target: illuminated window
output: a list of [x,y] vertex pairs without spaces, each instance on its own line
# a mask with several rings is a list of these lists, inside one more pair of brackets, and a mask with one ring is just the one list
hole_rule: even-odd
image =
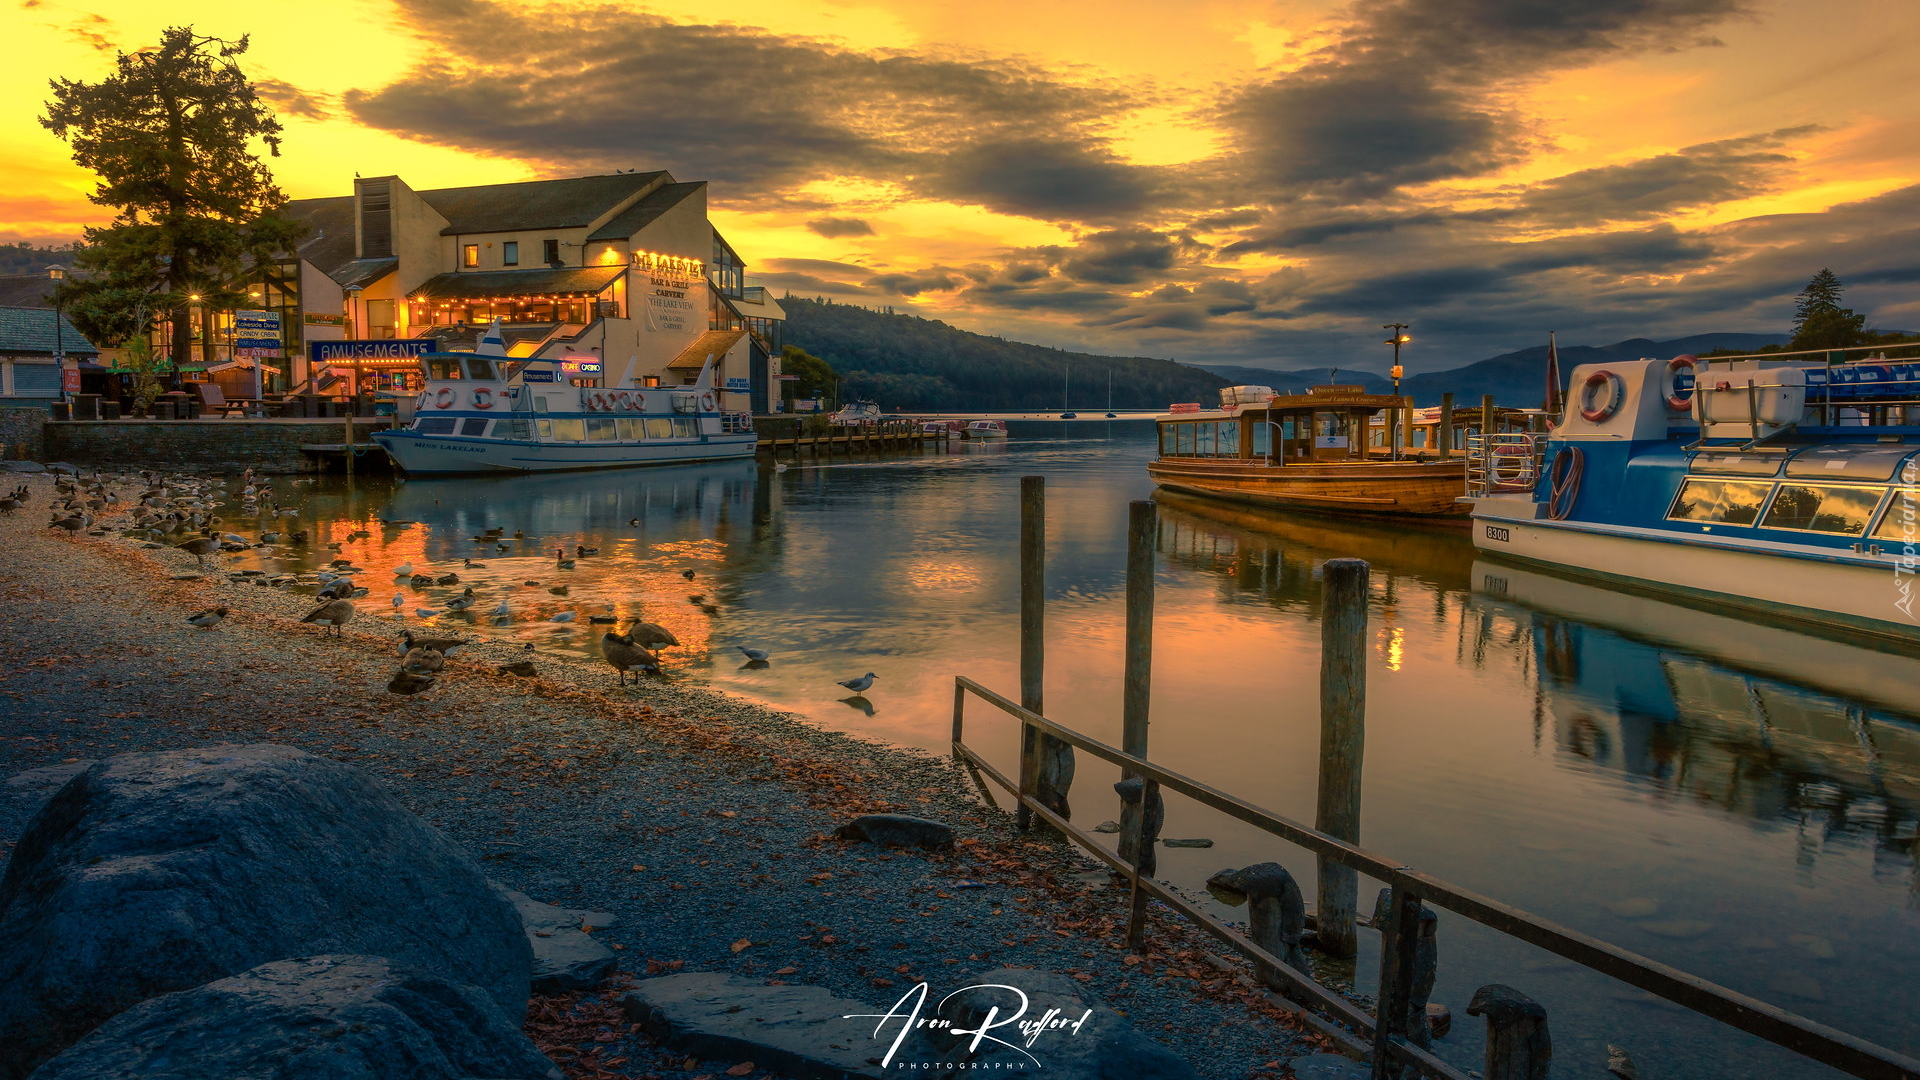
[[552,421],[555,440],[561,441],[576,442],[584,441],[584,421],[579,418],[567,419],[563,418]]
[[479,266],[479,247],[476,243],[463,246],[463,267],[472,268]]
[[660,377],[657,375],[646,375],[643,380],[643,386],[650,388],[656,388],[660,386]]
[[516,266],[519,262],[518,242],[503,242],[502,247],[502,264],[508,266]]
[[619,434],[620,439],[624,441],[639,441],[645,437],[644,420],[636,418],[622,418],[618,420]]
[[1920,534],[1920,488],[1894,488],[1893,496],[1874,534],[1875,538],[1892,540],[1902,543],[1913,543]]
[[586,423],[587,438],[592,441],[614,441],[618,436],[615,418],[587,418]]
[[1788,483],[1782,485],[1761,523],[1763,527],[1855,536],[1863,535],[1884,489],[1876,487],[1820,486]]
[[649,439],[667,439],[673,437],[673,426],[670,418],[651,418],[646,421],[647,435]]
[[1668,515],[1669,519],[1742,525],[1753,525],[1773,485],[1763,482],[1690,479],[1683,484]]

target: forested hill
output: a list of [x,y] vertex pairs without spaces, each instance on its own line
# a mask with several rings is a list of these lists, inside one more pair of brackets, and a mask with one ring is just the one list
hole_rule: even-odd
[[1215,402],[1227,379],[1165,359],[1104,356],[1071,352],[966,332],[939,321],[796,297],[780,299],[787,313],[785,341],[827,361],[842,377],[841,400],[868,399],[891,411],[1053,411],[1061,408],[1063,375],[1071,374],[1071,405],[1082,412],[1106,409],[1108,376],[1111,372],[1114,408],[1163,410],[1171,402]]

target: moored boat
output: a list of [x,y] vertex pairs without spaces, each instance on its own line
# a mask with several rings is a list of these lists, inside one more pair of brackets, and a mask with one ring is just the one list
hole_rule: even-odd
[[1914,605],[1916,511],[1920,509],[1920,426],[1909,413],[1920,404],[1920,365],[1867,358],[1834,364],[1832,352],[1698,359],[1690,356],[1575,368],[1572,394],[1559,425],[1550,434],[1497,436],[1471,446],[1470,491],[1476,546],[1497,557],[1541,563],[1631,587],[1649,587],[1774,617],[1809,620],[1920,644]]
[[1161,488],[1263,505],[1331,513],[1463,518],[1467,509],[1458,502],[1466,476],[1464,458],[1455,456],[1448,438],[1429,452],[1402,451],[1386,458],[1367,454],[1366,433],[1372,415],[1405,407],[1404,397],[1367,393],[1359,386],[1317,386],[1300,395],[1276,395],[1267,387],[1230,387],[1222,390],[1222,407],[1204,410],[1197,404],[1178,405],[1156,419],[1160,442],[1159,456],[1147,469]]
[[750,415],[721,412],[711,378],[711,360],[692,385],[670,388],[608,388],[562,384],[556,360],[509,358],[496,323],[474,352],[427,353],[420,358],[425,381],[408,426],[373,433],[395,464],[408,475],[426,475],[581,470],[752,457],[758,447]]
[[1008,437],[1008,431],[1004,421],[995,419],[983,419],[967,422],[964,431],[964,437],[968,439],[1004,439]]

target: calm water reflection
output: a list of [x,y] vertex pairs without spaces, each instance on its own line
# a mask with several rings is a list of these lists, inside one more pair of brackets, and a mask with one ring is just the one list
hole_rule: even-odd
[[[1311,819],[1316,775],[1319,563],[1355,555],[1374,564],[1363,843],[1466,886],[1909,1053],[1920,1052],[1920,910],[1914,866],[1920,785],[1920,661],[1476,560],[1462,532],[1271,517],[1193,499],[1162,497],[1152,752],[1157,759],[1290,816]],[[950,454],[764,469],[738,463],[576,476],[434,481],[305,489],[300,521],[358,565],[377,611],[399,591],[409,625],[471,584],[479,599],[470,611],[430,620],[591,655],[600,633],[591,616],[647,617],[682,637],[665,677],[713,684],[884,741],[943,750],[956,672],[1012,691],[1017,671],[1017,476],[1043,473],[1049,483],[1048,713],[1117,743],[1126,502],[1147,496],[1148,424],[1016,423],[1009,444],[956,446]],[[1474,986],[1508,981],[1550,1007],[1559,1073],[1599,1075],[1608,1041],[1628,1047],[1651,1076],[1827,1075],[1628,989],[1444,918],[1437,994],[1457,1015],[1446,1054],[1477,1066],[1478,1035],[1463,1008]],[[1219,867],[1276,858],[1312,887],[1311,859],[1173,797],[1165,835],[1213,838],[1212,850],[1167,849],[1161,872],[1191,886]],[[1081,762],[1076,819],[1117,818],[1108,771]],[[968,738],[1010,762],[1014,731],[976,707]],[[456,587],[387,586],[403,562],[461,575]],[[871,669],[881,677],[861,704],[834,683]],[[772,665],[748,668],[738,645],[770,650]],[[336,554],[319,546],[305,560],[261,565],[310,566]],[[554,553],[599,548],[563,570]],[[1377,960],[1362,953],[1363,987]]]

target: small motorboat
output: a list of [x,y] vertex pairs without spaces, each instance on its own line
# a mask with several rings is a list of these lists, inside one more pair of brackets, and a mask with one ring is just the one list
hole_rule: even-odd
[[995,419],[985,419],[968,422],[964,430],[964,437],[970,439],[1006,439],[1009,435],[1004,421]]

